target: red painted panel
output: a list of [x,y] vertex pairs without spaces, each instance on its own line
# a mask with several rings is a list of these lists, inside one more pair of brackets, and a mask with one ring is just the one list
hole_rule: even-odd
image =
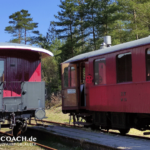
[[112,54],[110,54],[104,57],[106,57],[106,84],[115,84],[116,82],[116,54],[114,53]]
[[9,90],[6,89],[4,90],[3,91],[3,97],[10,97],[12,92],[10,91],[12,90],[7,89]]
[[41,63],[39,63],[37,67],[36,65],[38,64],[35,64],[35,68],[36,66],[37,68],[36,67],[33,73],[33,75],[32,73],[30,79],[29,77],[29,82],[40,82],[41,80],[40,76],[41,78]]
[[89,94],[90,98],[89,105],[90,105],[89,110],[96,111],[124,112],[137,113],[150,113],[150,82],[146,82],[144,83],[136,83],[120,84],[116,85],[104,86],[90,87],[89,90]]
[[24,51],[10,50],[3,50],[5,51],[0,51],[0,58],[5,58],[5,79],[6,83],[4,86],[3,97],[17,96],[21,96],[21,85],[20,83],[24,81],[35,82],[35,81],[40,82],[41,80],[41,62],[39,58],[39,54],[36,52],[28,51]]
[[137,82],[146,81],[146,67],[145,62],[146,64],[145,55],[146,47],[141,47],[133,49],[132,54],[132,70],[133,82]]

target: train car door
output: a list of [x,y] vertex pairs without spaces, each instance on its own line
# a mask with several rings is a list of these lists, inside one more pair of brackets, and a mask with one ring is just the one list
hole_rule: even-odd
[[82,62],[80,65],[80,107],[85,108],[87,106],[88,94],[88,84],[86,80],[86,79],[89,75],[89,62]]
[[0,82],[4,82],[5,78],[5,73],[6,75],[5,70],[6,72],[5,65],[5,59],[1,58],[0,59]]
[[68,107],[78,107],[78,93],[77,78],[77,66],[78,65],[74,64],[64,63],[66,64],[62,64],[62,96],[63,104],[63,108]]
[[85,91],[85,64],[86,63],[82,62],[80,64],[80,107],[85,107],[86,105]]

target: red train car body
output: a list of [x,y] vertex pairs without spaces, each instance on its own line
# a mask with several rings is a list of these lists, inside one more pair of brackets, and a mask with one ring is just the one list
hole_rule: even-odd
[[[64,113],[70,113],[74,118],[74,123],[80,123],[76,121],[80,117],[84,118],[86,122],[85,126],[91,126],[92,128],[117,129],[123,134],[127,133],[131,127],[136,128],[140,130],[144,130],[149,129],[150,121],[150,37],[106,48],[76,56],[62,63],[62,86],[63,104],[62,109]],[[73,82],[75,84],[69,84]]]
[[9,86],[14,86],[7,83],[7,84],[4,89],[3,93],[3,97],[20,96],[21,96],[21,92],[20,83],[17,86],[17,81],[20,82],[20,81],[22,82],[26,81],[31,82],[41,82],[41,62],[39,58],[39,54],[35,52],[30,51],[18,50],[2,50],[4,51],[0,51],[0,57],[1,55],[0,61],[3,62],[4,62],[4,68],[3,72],[4,76],[4,80],[8,82],[12,82],[12,81],[16,82],[16,89],[11,90],[12,87]]

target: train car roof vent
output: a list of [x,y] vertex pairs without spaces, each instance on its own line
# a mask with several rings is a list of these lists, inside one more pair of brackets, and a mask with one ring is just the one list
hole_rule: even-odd
[[104,36],[103,39],[104,37],[104,41],[101,45],[100,49],[107,48],[107,47],[111,47],[111,36]]
[[100,49],[103,49],[107,47],[104,41],[101,45]]

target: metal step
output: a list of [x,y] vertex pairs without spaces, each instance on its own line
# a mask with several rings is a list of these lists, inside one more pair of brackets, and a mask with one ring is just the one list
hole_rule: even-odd
[[144,132],[143,135],[150,135],[150,132]]
[[82,125],[91,126],[92,124],[92,123],[80,122],[74,122],[74,124]]
[[83,113],[81,114],[77,114],[78,117],[89,117],[93,115],[88,113]]

